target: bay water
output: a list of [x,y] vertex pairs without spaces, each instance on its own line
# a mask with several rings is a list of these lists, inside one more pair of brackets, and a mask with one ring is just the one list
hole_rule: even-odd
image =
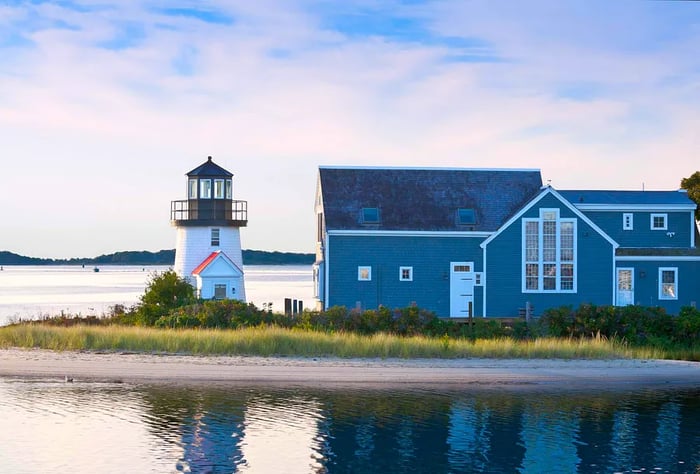
[[[0,473],[234,473],[467,473],[471,472],[696,473],[700,467],[700,388],[639,390],[575,391],[562,388],[485,386],[480,388],[447,386],[344,387],[174,383],[167,384],[76,381],[71,384],[59,379],[0,377]],[[78,266],[5,267],[0,273],[0,325],[18,319],[63,312],[99,315],[114,304],[135,304],[152,275],[169,267],[100,266],[100,272]],[[261,308],[264,302],[281,311],[285,297],[303,300],[308,308],[312,300],[311,268],[304,266],[246,266],[247,298]]]
[[[129,306],[136,304],[153,275],[168,270],[169,266],[131,266],[103,265],[97,266],[4,266],[0,272],[0,326],[21,319],[34,319],[48,315],[67,314],[100,315],[109,312],[111,306],[118,304]],[[300,299],[308,309],[313,307],[312,266],[285,265],[277,266],[244,266],[247,300],[262,309],[264,305],[272,305],[273,311],[284,311],[284,298]]]
[[497,388],[463,390],[453,386],[403,387],[387,389],[217,385],[98,383],[0,377],[0,473],[233,473],[459,473],[482,472],[505,473],[630,473],[695,473],[700,463],[700,390],[580,392]]

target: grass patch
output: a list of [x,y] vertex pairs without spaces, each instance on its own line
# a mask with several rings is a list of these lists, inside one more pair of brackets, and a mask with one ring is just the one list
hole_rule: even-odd
[[0,347],[40,348],[61,351],[121,351],[195,354],[200,355],[232,355],[320,357],[324,356],[370,358],[526,358],[590,359],[630,358],[637,359],[672,359],[700,360],[700,350],[674,350],[638,347],[632,347],[620,341],[603,338],[541,338],[529,340],[518,340],[511,338],[479,339],[415,336],[399,336],[382,333],[367,335],[344,332],[332,333],[264,326],[231,330],[189,329],[165,329],[117,326],[85,326],[59,327],[34,324],[20,324],[0,328]]

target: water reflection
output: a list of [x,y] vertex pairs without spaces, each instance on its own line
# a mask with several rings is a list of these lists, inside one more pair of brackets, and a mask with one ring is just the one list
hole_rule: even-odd
[[572,393],[427,390],[319,390],[303,389],[107,384],[64,384],[48,380],[0,379],[0,461],[0,472],[187,472],[198,473],[249,472],[322,473],[475,472],[693,472],[700,463],[700,391],[631,393]]

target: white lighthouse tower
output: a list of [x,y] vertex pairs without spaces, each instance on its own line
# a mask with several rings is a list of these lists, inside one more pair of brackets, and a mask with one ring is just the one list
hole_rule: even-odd
[[171,201],[171,223],[177,230],[175,261],[174,270],[179,276],[188,280],[197,290],[198,295],[204,299],[237,299],[245,302],[245,293],[240,228],[247,226],[247,201],[233,200],[233,174],[214,163],[210,155],[205,163],[187,173],[187,200]]

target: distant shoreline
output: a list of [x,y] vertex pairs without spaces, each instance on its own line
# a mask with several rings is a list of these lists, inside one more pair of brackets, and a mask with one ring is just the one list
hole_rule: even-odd
[[[155,252],[145,251],[125,251],[88,258],[81,258],[59,259],[29,257],[6,251],[0,251],[0,265],[9,266],[38,265],[157,265],[173,265],[175,258],[175,249],[167,249]],[[254,250],[242,250],[243,265],[312,265],[316,255],[309,253],[285,252]]]

